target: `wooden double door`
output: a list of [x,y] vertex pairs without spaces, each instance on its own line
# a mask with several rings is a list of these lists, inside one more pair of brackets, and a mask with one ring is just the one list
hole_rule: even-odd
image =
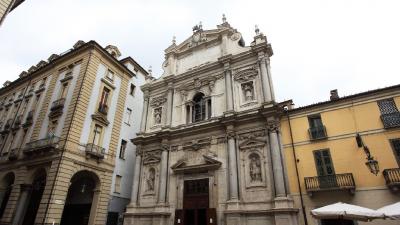
[[188,180],[184,181],[183,209],[177,209],[175,213],[175,225],[217,225],[216,216],[216,212],[215,208],[209,208],[209,178],[193,180]]

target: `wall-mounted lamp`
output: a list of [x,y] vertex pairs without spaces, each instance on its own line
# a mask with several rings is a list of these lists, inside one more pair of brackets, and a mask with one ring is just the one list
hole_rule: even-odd
[[379,165],[377,160],[375,160],[373,156],[371,156],[369,149],[363,142],[362,138],[361,138],[360,134],[357,133],[356,138],[357,145],[360,149],[362,146],[365,153],[367,156],[367,162],[365,163],[368,168],[372,174],[377,175],[379,172]]

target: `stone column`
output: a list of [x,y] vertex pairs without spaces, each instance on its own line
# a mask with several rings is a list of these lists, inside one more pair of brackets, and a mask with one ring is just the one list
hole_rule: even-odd
[[26,211],[31,193],[32,189],[32,185],[30,184],[21,184],[20,187],[20,194],[13,220],[12,221],[12,225],[21,225],[23,221],[24,215]]
[[144,95],[144,99],[142,115],[141,121],[140,132],[145,132],[147,123],[147,118],[148,110],[149,100],[148,91],[145,91]]
[[167,103],[167,117],[166,126],[171,126],[172,120],[173,102],[173,94],[174,90],[173,87],[173,83],[171,82],[169,82],[168,85]]
[[236,151],[235,138],[235,133],[232,131],[227,131],[228,154],[229,168],[229,180],[230,200],[237,200],[238,198],[238,184],[237,163]]
[[168,167],[168,151],[169,147],[168,145],[164,145],[162,146],[161,163],[160,181],[159,190],[159,203],[165,203],[166,201],[166,193],[167,185]]
[[261,75],[262,87],[264,98],[264,102],[270,102],[273,100],[272,95],[271,82],[270,77],[268,73],[266,61],[266,57],[263,52],[259,52],[259,60],[258,58],[260,69]]
[[233,111],[233,95],[232,90],[233,92],[232,85],[232,78],[230,66],[228,61],[224,65],[225,80],[225,84],[226,102],[226,111]]
[[137,146],[136,153],[135,167],[133,180],[133,184],[131,196],[131,200],[130,204],[133,205],[137,205],[138,201],[138,193],[139,189],[140,177],[142,155],[141,146]]
[[269,137],[271,156],[272,154],[272,163],[274,176],[275,192],[276,197],[286,197],[285,182],[284,172],[283,169],[281,153],[279,138],[278,132],[279,128],[279,122],[274,119],[270,120],[269,119],[268,122]]

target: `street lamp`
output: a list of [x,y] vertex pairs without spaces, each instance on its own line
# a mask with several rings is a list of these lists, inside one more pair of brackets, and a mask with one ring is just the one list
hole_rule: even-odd
[[368,168],[369,168],[370,172],[374,174],[375,175],[377,175],[379,172],[379,165],[377,160],[374,160],[374,158],[370,156],[367,158],[367,162],[365,163]]
[[367,162],[365,163],[368,168],[370,171],[372,173],[377,176],[377,175],[379,172],[379,166],[378,161],[373,158],[375,157],[372,157],[368,147],[364,144],[362,139],[360,135],[357,132],[356,138],[357,146],[359,147],[363,147],[363,149],[365,153],[367,156]]

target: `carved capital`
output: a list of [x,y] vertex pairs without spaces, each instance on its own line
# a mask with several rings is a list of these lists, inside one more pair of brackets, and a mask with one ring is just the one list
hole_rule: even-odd
[[235,138],[236,134],[233,130],[228,130],[226,134],[227,139]]
[[161,150],[164,151],[169,151],[170,149],[170,145],[166,144],[161,144]]
[[279,128],[280,125],[278,120],[270,120],[268,121],[267,122],[267,128],[269,132],[276,132],[280,129]]

